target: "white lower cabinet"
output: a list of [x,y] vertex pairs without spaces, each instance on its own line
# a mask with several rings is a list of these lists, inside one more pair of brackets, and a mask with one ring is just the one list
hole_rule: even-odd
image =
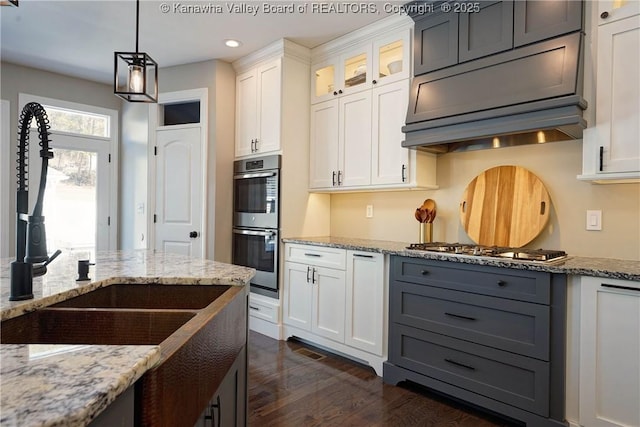
[[311,267],[312,271],[311,276],[311,285],[313,290],[312,305],[312,313],[311,332],[317,335],[322,336],[340,342],[344,342],[345,328],[345,271],[321,267]]
[[380,254],[358,251],[294,244],[285,244],[285,256],[283,304],[283,325],[285,337],[295,336],[370,364],[381,376],[384,354],[386,299],[384,256]]
[[580,424],[585,427],[640,426],[640,283],[621,280],[586,277],[582,277],[580,283],[580,387],[579,410]]
[[[291,257],[285,262],[284,317],[284,323],[312,333],[316,335],[340,342],[344,342],[345,322],[345,288],[344,251],[339,249],[326,251],[320,251],[302,247],[301,256],[308,256],[310,262],[305,264],[291,261],[297,255],[290,245],[285,251]],[[330,268],[322,265],[342,259],[338,268]]]
[[347,251],[346,302],[346,307],[349,314],[346,318],[346,330],[345,343],[356,348],[379,355],[383,355],[383,340],[385,324],[384,308],[385,298],[384,258],[383,254]]

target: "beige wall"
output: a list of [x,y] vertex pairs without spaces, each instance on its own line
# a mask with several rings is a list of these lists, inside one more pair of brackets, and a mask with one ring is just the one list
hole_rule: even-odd
[[[575,176],[581,173],[582,147],[580,140],[554,143],[460,153],[451,153],[439,156],[437,163],[438,190],[418,191],[336,194],[331,196],[331,235],[409,242],[418,241],[419,226],[414,217],[414,211],[427,198],[433,198],[437,204],[437,217],[434,223],[434,240],[451,242],[471,242],[459,222],[458,206],[464,190],[469,182],[478,174],[491,167],[501,165],[518,165],[529,169],[542,180],[550,194],[552,206],[549,222],[543,233],[527,246],[536,248],[561,249],[572,255],[629,259],[640,260],[640,184],[623,184],[597,185],[577,180]],[[586,211],[588,210],[602,210],[603,231],[585,231]],[[374,204],[374,217],[370,219],[365,218],[366,204]]]
[[[5,62],[0,62],[0,98],[10,101],[10,144],[17,144],[15,139],[18,125],[19,110],[18,99],[19,94],[23,93],[116,110],[120,111],[121,107],[120,99],[113,94],[113,89],[110,85],[99,83]],[[1,238],[10,240],[9,249],[11,254],[15,254],[15,217],[12,213],[7,236],[3,230]],[[10,185],[9,212],[15,212],[15,180],[11,174]],[[11,165],[15,165],[15,150],[11,149]]]
[[160,93],[202,88],[208,88],[208,129],[207,214],[207,258],[230,263],[231,257],[232,185],[234,149],[235,97],[235,74],[230,64],[216,60],[201,62],[159,69],[159,89]]

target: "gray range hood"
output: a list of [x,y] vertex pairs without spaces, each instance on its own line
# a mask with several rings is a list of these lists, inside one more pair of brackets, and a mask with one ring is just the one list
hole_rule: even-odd
[[587,126],[582,114],[588,105],[582,97],[582,32],[575,32],[570,34],[417,76],[413,79],[406,123],[402,130],[406,134],[402,147],[415,148],[437,153],[557,141],[582,138],[582,131]]

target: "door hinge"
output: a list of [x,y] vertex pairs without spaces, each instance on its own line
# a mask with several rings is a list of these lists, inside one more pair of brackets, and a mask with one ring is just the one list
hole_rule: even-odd
[[157,221],[157,216],[155,213],[153,216],[153,222],[156,223]]
[[110,216],[108,216],[107,221],[107,225],[109,226],[111,225]]
[[109,152],[108,157],[108,163],[111,163],[111,155]]
[[157,146],[154,146],[154,155],[157,156],[157,150],[158,152],[157,147]]

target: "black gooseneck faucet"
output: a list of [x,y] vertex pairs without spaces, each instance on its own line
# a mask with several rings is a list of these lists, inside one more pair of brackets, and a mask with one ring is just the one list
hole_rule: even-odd
[[[45,229],[42,208],[48,168],[48,160],[53,158],[53,153],[49,147],[49,121],[45,110],[39,103],[31,102],[24,106],[19,119],[19,134],[17,168],[18,174],[16,208],[16,260],[11,263],[11,292],[9,300],[23,300],[32,298],[33,277],[43,275],[47,272],[46,266],[62,252],[58,250],[49,258],[47,254]],[[36,120],[40,142],[42,163],[39,190],[36,204],[32,215],[28,216],[28,149],[30,124],[33,118]]]

